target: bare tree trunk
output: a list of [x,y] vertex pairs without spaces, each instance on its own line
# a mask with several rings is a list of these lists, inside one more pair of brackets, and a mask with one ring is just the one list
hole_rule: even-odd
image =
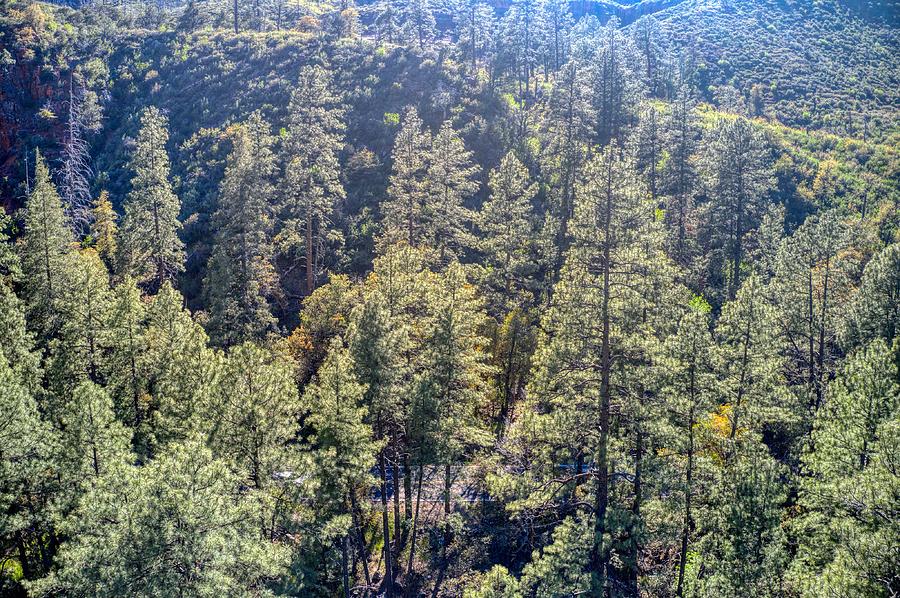
[[[683,597],[685,571],[688,552],[688,546],[691,523],[691,502],[693,467],[693,432],[694,414],[693,403],[689,411],[688,424],[688,446],[686,480],[685,499],[685,508],[681,542],[681,553],[679,563],[679,572],[676,595],[679,598]],[[692,387],[693,385],[693,371],[692,373]]]
[[366,582],[367,590],[363,595],[368,595],[368,589],[372,585],[368,562],[368,553],[367,555],[365,540],[361,526],[361,513],[355,496],[352,491],[350,494],[353,524],[356,531],[356,536],[357,548],[359,553],[359,557],[363,567],[364,577]]
[[411,578],[413,568],[416,546],[416,542],[417,526],[419,518],[424,471],[423,465],[420,461],[418,469],[418,477],[414,517],[413,518],[410,542],[410,551],[406,576],[407,594],[408,598],[412,596],[411,591],[412,587]]
[[346,535],[341,539],[342,557],[342,568],[343,592],[344,598],[350,598],[350,580],[348,566],[348,536]]
[[393,598],[393,571],[391,555],[391,546],[389,522],[387,502],[386,473],[386,466],[384,454],[384,448],[379,454],[380,465],[382,514],[383,536],[383,548],[385,563],[385,585],[386,589],[385,596],[388,598]]

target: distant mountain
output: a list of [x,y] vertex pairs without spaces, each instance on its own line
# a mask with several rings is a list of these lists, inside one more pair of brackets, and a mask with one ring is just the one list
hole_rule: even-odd
[[[731,85],[748,98],[755,93],[766,107],[767,115],[793,126],[819,128],[860,137],[875,131],[897,131],[897,110],[900,105],[900,33],[897,2],[854,2],[780,0],[687,0],[655,12],[651,17],[658,23],[664,47],[695,62],[699,86],[712,101],[717,86]],[[648,2],[640,2],[629,9],[637,11]]]

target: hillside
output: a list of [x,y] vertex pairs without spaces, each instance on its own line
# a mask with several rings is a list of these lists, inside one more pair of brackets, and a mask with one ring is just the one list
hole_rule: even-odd
[[204,0],[55,2],[0,0],[0,441],[0,597],[179,598],[197,596],[348,598],[820,598],[827,596],[886,598],[900,594],[900,469],[900,167],[896,5],[888,1],[694,0],[463,0]]
[[791,126],[819,129],[857,137],[874,136],[886,139],[897,133],[897,110],[900,105],[900,72],[894,66],[900,53],[900,32],[897,28],[898,6],[888,1],[863,11],[854,3],[769,0],[735,1],[721,0],[688,0],[654,15],[667,49],[696,62],[698,85],[712,102],[716,86],[731,85],[749,100],[759,98],[761,112]]

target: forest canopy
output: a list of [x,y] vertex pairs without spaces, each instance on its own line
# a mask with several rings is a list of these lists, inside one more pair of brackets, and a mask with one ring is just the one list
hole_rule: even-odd
[[402,598],[651,597],[891,597],[900,594],[900,79],[897,3],[877,0],[644,0],[637,2],[542,0],[89,0],[57,3],[0,0],[0,438],[0,595],[15,597],[338,596]]

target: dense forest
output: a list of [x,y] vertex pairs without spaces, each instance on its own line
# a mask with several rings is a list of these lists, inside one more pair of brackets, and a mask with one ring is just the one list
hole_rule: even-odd
[[530,597],[851,598],[900,596],[900,8],[894,0],[222,0],[0,0],[0,426],[0,596],[150,597],[237,596],[525,598]]

